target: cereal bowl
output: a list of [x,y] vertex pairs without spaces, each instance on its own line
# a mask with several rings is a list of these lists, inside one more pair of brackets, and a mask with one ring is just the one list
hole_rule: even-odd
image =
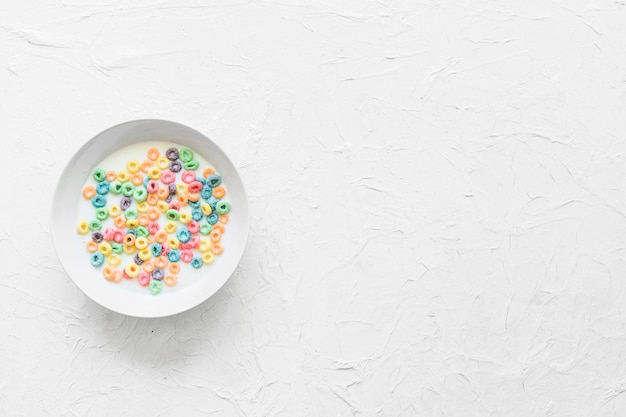
[[242,180],[235,166],[216,144],[200,132],[181,124],[164,120],[148,119],[127,122],[112,127],[100,133],[83,145],[69,161],[57,185],[52,205],[52,227],[54,246],[63,266],[74,283],[90,298],[102,306],[122,314],[139,317],[161,317],[183,312],[205,301],[221,288],[235,270],[246,247],[250,223],[248,202]]

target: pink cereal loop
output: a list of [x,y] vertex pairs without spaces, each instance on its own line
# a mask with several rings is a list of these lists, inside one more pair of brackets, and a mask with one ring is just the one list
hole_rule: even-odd
[[183,182],[189,184],[195,181],[196,177],[196,175],[195,171],[185,171],[181,174],[181,178]]

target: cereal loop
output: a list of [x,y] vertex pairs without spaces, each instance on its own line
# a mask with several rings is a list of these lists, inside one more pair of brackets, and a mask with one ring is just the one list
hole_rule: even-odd
[[96,196],[96,188],[92,185],[87,185],[83,190],[82,194],[85,199],[91,200],[92,198]]

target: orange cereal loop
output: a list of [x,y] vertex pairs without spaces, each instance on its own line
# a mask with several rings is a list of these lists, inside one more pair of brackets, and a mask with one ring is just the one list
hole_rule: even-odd
[[184,207],[187,206],[188,202],[188,200],[187,196],[183,194],[179,194],[177,197],[177,201],[181,204],[180,205]]
[[108,265],[103,268],[103,275],[107,280],[114,281],[116,274],[116,269]]
[[131,177],[131,183],[136,186],[141,186],[139,185],[143,184],[143,176],[141,173],[137,172],[138,173],[134,173]]
[[111,182],[115,180],[117,177],[117,173],[114,171],[109,171],[106,173],[106,177],[107,181]]
[[224,250],[221,244],[219,243],[215,243],[211,249],[211,253],[212,252],[217,255],[221,254],[223,251]]
[[156,193],[159,199],[164,200],[168,197],[169,193],[169,189],[167,188],[158,188],[160,189]]
[[220,186],[213,188],[213,196],[216,198],[222,198],[224,197],[226,193],[225,189],[221,186]]
[[148,245],[149,245],[153,243],[155,243],[155,241],[156,241],[154,236],[149,236],[147,239]]
[[213,226],[212,230],[215,230],[222,234],[225,232],[225,228],[223,224],[219,223],[217,223]]
[[203,172],[202,174],[204,178],[208,178],[209,176],[214,174],[215,172],[214,170],[210,168],[206,168]]
[[200,194],[198,193],[187,193],[187,197],[189,201],[196,202],[200,199]]
[[83,190],[82,194],[85,199],[92,199],[96,194],[96,190],[94,186],[92,185],[87,185]]
[[124,236],[123,243],[128,246],[135,245],[135,240],[136,238],[134,234],[130,233],[128,233],[128,234]]
[[176,275],[168,274],[166,274],[163,279],[164,284],[171,287],[177,284],[177,279]]
[[153,193],[148,195],[147,201],[149,205],[153,206],[157,204],[159,199],[158,198],[157,194],[156,194]]
[[166,257],[162,255],[154,259],[154,266],[158,268],[166,268],[169,262],[168,261],[167,257]]
[[169,266],[169,270],[171,274],[178,274],[180,271],[180,265],[177,263],[171,263]]
[[154,148],[150,148],[147,152],[147,156],[149,160],[154,161],[155,161],[159,158],[160,154],[158,149]]
[[165,230],[162,229],[158,231],[157,232],[155,235],[155,240],[159,243],[164,243],[167,239],[168,236]]
[[217,244],[221,239],[222,233],[215,229],[211,231],[209,235],[210,240],[215,244]]
[[120,215],[120,216],[115,217],[114,222],[114,226],[117,228],[124,228],[126,225],[126,219],[124,216]]
[[146,272],[150,273],[154,270],[154,266],[152,262],[153,261],[145,261],[142,265],[142,269]]
[[147,212],[148,219],[151,220],[157,220],[160,216],[160,211],[155,207],[150,207]]
[[92,240],[91,240],[87,242],[86,247],[89,252],[92,253],[98,250],[98,244],[96,243]]
[[147,160],[145,161],[143,161],[140,167],[140,171],[144,173],[147,173],[149,169],[153,166],[154,166],[154,162]]
[[219,222],[222,224],[227,224],[229,220],[229,216],[227,214],[223,214],[219,216]]
[[140,225],[145,226],[149,223],[149,218],[147,214],[145,213],[143,213],[138,216],[138,220]]

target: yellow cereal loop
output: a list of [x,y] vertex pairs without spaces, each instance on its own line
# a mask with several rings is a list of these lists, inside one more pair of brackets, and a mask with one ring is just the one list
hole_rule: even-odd
[[116,266],[120,264],[121,260],[121,257],[118,255],[114,253],[113,253],[109,255],[107,259],[108,264],[112,266]]
[[116,217],[121,215],[121,210],[119,206],[117,205],[112,205],[109,209],[109,215],[112,217]]
[[111,254],[112,252],[112,248],[109,242],[105,241],[104,241],[100,243],[99,248],[100,252],[105,256],[107,256]]
[[136,228],[139,224],[139,223],[138,219],[127,219],[126,222],[126,227],[132,229]]
[[139,213],[146,213],[150,205],[145,201],[142,202],[137,204],[137,209]]
[[213,263],[214,259],[214,256],[212,252],[207,252],[203,253],[201,258],[203,263],[205,264],[209,264]]
[[159,201],[157,204],[157,208],[161,213],[165,213],[169,208],[169,205],[164,201]]
[[200,241],[198,248],[198,251],[202,253],[208,252],[212,247],[212,243],[209,239],[203,238],[201,238]]
[[136,246],[132,245],[133,246],[127,245],[123,245],[123,249],[124,253],[128,254],[132,254],[135,253],[136,249]]
[[122,183],[129,181],[130,177],[129,173],[125,171],[122,171],[117,174],[117,180]]
[[141,165],[139,161],[137,160],[129,160],[126,167],[128,171],[129,172],[133,174],[138,172],[140,168]]
[[133,278],[138,276],[141,270],[139,266],[133,263],[125,267],[124,270],[129,277]]
[[212,213],[212,209],[210,205],[206,202],[202,202],[200,206],[203,215],[208,216]]
[[180,213],[179,220],[181,223],[186,225],[187,224],[191,222],[192,218],[191,213],[187,211],[185,211]]
[[167,239],[167,243],[170,248],[173,249],[178,249],[179,247],[180,242],[179,241],[177,238],[172,236]]
[[89,229],[88,223],[85,221],[83,221],[79,223],[77,227],[77,232],[82,235],[88,234],[90,230]]
[[152,256],[151,250],[146,247],[147,248],[140,249],[138,253],[139,258],[144,261],[145,261],[149,260]]
[[188,190],[188,187],[186,183],[181,183],[183,182],[176,184],[177,193],[180,194],[186,194]]
[[170,164],[170,162],[166,156],[161,156],[157,158],[156,163],[156,167],[160,170],[165,170],[169,168]]
[[155,166],[148,168],[147,174],[149,178],[155,180],[159,179],[161,174],[161,170],[157,167]]
[[177,229],[177,223],[172,221],[168,221],[165,225],[164,228],[165,232],[169,234],[175,233]]
[[135,244],[136,248],[141,250],[142,249],[146,248],[148,245],[148,240],[144,237],[140,236],[135,239]]

